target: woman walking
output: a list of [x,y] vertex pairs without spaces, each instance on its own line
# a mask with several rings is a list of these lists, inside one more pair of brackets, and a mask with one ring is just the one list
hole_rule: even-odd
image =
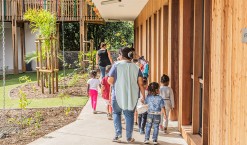
[[107,45],[103,42],[101,42],[101,46],[100,44],[101,49],[97,51],[96,59],[96,63],[98,66],[100,70],[101,74],[101,79],[105,77],[105,73],[106,69],[105,71],[107,65],[111,65],[112,64],[112,60],[111,56],[110,51],[107,51],[106,46]]
[[126,132],[127,142],[133,142],[136,140],[132,137],[134,122],[134,112],[137,102],[139,94],[139,89],[140,87],[141,91],[143,97],[141,99],[144,103],[145,95],[145,90],[143,86],[143,81],[142,74],[139,68],[136,64],[132,63],[131,61],[133,58],[133,53],[130,48],[126,47],[120,49],[119,54],[119,61],[113,65],[109,73],[108,83],[112,85],[112,101],[113,115],[113,119],[115,130],[115,136],[113,139],[114,142],[119,142],[122,135],[121,115],[123,111],[123,113],[125,117],[126,127]]

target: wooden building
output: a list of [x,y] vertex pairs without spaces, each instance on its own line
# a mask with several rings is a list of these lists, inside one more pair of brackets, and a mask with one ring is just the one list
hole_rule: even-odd
[[[6,53],[7,57],[6,64],[8,67],[8,73],[12,73],[16,74],[20,72],[26,72],[26,64],[24,60],[25,54],[29,52],[35,51],[35,34],[31,34],[31,30],[28,23],[23,18],[23,16],[28,9],[45,9],[56,15],[57,19],[57,29],[59,33],[59,28],[62,22],[66,23],[69,22],[80,22],[80,42],[83,42],[86,34],[87,25],[84,24],[89,23],[96,23],[101,24],[105,21],[98,15],[96,7],[94,7],[92,2],[83,0],[4,0],[0,2],[0,20],[5,22],[5,32],[6,39],[5,37]],[[80,49],[83,50],[83,43],[81,43]],[[35,63],[33,63],[33,69],[35,69]],[[0,57],[0,62],[2,62],[1,59]]]
[[[135,48],[139,55],[143,56],[150,62],[150,81],[155,81],[159,82],[162,74],[168,74],[171,79],[170,86],[173,88],[175,96],[175,110],[170,114],[170,119],[179,121],[179,129],[189,145],[247,145],[247,94],[246,90],[247,84],[247,60],[247,45],[245,40],[247,35],[245,28],[247,28],[247,11],[245,11],[247,4],[247,0],[143,0],[122,0],[121,2],[114,0],[116,2],[107,6],[100,4],[99,0],[93,0],[104,19],[134,20],[135,26]],[[120,10],[115,14],[110,14],[109,7]],[[135,11],[131,8],[135,5]],[[131,10],[132,14],[128,14]],[[126,19],[127,15],[129,19]]]

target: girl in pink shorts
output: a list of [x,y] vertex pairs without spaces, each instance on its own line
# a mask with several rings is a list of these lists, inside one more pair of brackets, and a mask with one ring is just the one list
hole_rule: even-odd
[[93,70],[92,70],[90,74],[90,76],[91,78],[87,81],[88,87],[87,91],[88,95],[91,99],[92,109],[93,109],[93,113],[96,114],[97,96],[98,98],[98,87],[102,88],[101,87],[101,84],[99,79],[96,78],[97,74],[97,71]]

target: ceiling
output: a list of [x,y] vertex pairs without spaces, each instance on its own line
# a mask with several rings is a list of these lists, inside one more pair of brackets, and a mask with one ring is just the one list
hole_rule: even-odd
[[121,0],[121,2],[114,3],[103,5],[101,5],[101,2],[107,0],[92,0],[98,9],[101,15],[104,19],[106,21],[134,21],[136,17],[137,17],[148,1],[149,0]]

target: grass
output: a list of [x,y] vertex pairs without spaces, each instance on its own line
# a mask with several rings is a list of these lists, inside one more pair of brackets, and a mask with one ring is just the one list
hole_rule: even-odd
[[[88,99],[88,98],[81,96],[83,97],[75,97],[67,98],[62,100],[61,98],[54,98],[34,99],[29,99],[30,103],[27,107],[28,108],[41,108],[54,107],[65,106],[76,107],[80,107],[85,105]],[[33,82],[37,81],[36,74],[36,72],[31,72],[33,73],[26,73],[15,75],[7,75],[6,78],[5,92],[6,92],[5,100],[6,108],[18,108],[19,104],[19,99],[11,99],[9,95],[9,92],[14,88],[22,84],[19,83],[19,77],[24,76],[29,76],[32,81]],[[3,82],[1,77],[0,84],[0,108],[3,108],[4,101],[3,92]],[[66,73],[70,73],[74,70],[66,70]],[[59,73],[61,74],[64,72],[60,71]]]

